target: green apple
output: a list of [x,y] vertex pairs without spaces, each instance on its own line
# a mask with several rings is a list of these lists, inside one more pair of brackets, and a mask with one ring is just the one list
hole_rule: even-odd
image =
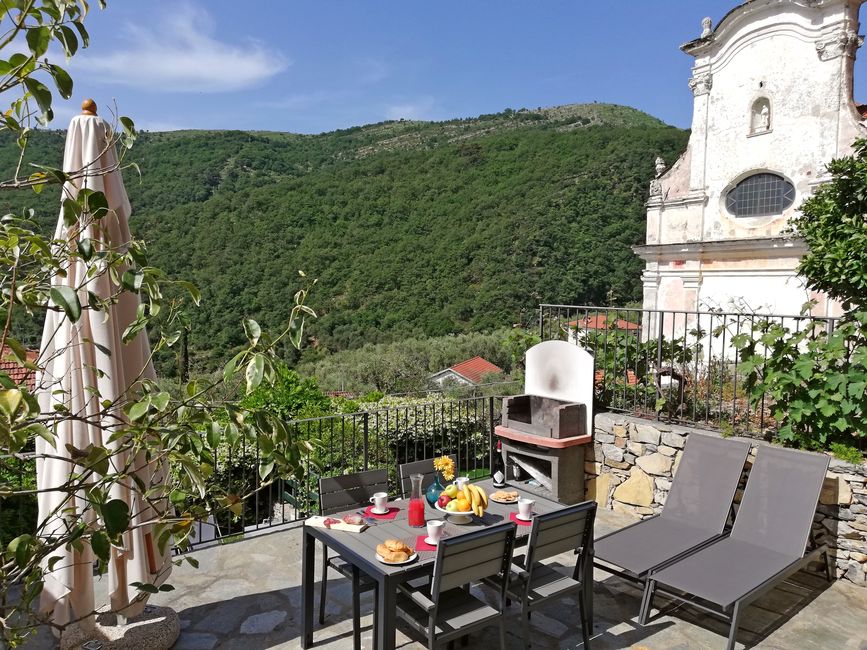
[[457,510],[457,502],[456,500],[452,500],[445,507],[446,511],[452,512],[456,512]]
[[452,499],[456,497],[458,490],[457,486],[454,484],[450,484],[445,488],[443,492]]

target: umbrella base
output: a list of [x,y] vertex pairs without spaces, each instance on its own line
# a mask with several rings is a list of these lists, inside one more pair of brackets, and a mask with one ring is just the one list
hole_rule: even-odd
[[114,614],[106,613],[97,615],[95,629],[89,633],[76,625],[71,626],[64,631],[60,641],[60,650],[79,650],[89,641],[98,641],[101,646],[92,645],[84,649],[92,648],[100,650],[167,650],[173,646],[180,633],[180,625],[177,613],[168,607],[147,606],[141,615],[129,620],[126,625],[117,624],[117,618]]

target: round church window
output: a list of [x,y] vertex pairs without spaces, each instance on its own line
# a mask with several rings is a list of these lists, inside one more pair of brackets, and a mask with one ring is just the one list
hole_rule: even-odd
[[776,174],[763,172],[752,175],[742,180],[730,190],[726,196],[726,209],[736,217],[754,217],[776,215],[780,214],[794,203],[795,191],[793,184],[781,176]]

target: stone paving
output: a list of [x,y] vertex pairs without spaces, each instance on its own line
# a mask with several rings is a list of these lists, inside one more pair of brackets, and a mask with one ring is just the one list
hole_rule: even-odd
[[[301,589],[300,530],[295,528],[195,552],[200,568],[176,567],[171,581],[176,590],[154,596],[151,603],[173,607],[180,616],[181,633],[176,650],[300,648]],[[747,610],[738,641],[756,648],[840,649],[867,650],[867,590],[842,581],[829,585],[822,579],[803,572],[770,593]],[[592,646],[596,649],[632,648],[636,650],[725,648],[727,625],[688,606],[675,607],[658,598],[656,602],[664,607],[645,628],[636,623],[641,591],[626,581],[597,570],[595,589],[595,622]],[[576,603],[568,598],[532,615],[533,648],[577,648],[581,646]],[[336,574],[329,584],[325,626],[314,630],[315,648],[334,650],[352,647],[350,584]],[[597,516],[598,536],[634,521],[630,516],[603,510]],[[369,593],[362,597],[363,647],[371,647],[372,600]],[[412,631],[400,622],[396,641],[399,648],[424,648]],[[496,627],[472,636],[467,647],[497,647]],[[519,624],[514,617],[507,624],[508,648],[522,648]],[[45,648],[54,645],[42,635],[27,646]],[[563,555],[562,565],[574,561],[574,556]],[[483,598],[493,598],[487,590],[477,590]]]

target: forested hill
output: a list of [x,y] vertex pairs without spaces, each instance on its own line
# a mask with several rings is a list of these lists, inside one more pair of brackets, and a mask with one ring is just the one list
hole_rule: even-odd
[[[189,348],[197,368],[211,368],[241,342],[240,318],[249,315],[272,327],[288,316],[299,268],[319,281],[309,303],[322,315],[310,330],[326,349],[343,349],[394,338],[486,329],[529,320],[538,302],[622,303],[640,298],[641,265],[629,247],[644,238],[644,202],[657,154],[672,162],[686,145],[687,133],[629,107],[591,104],[502,113],[444,122],[388,122],[316,135],[226,131],[184,131],[142,134],[129,158],[139,164],[143,177],[128,173],[127,186],[133,206],[132,231],[148,242],[153,262],[173,275],[195,281],[203,289],[203,307],[194,317]],[[36,133],[27,158],[52,165],[61,162],[63,133]],[[41,219],[52,226],[57,217],[58,192],[1,197],[9,208],[38,203]],[[15,164],[16,148],[7,141],[0,152],[3,177],[10,177]]]

